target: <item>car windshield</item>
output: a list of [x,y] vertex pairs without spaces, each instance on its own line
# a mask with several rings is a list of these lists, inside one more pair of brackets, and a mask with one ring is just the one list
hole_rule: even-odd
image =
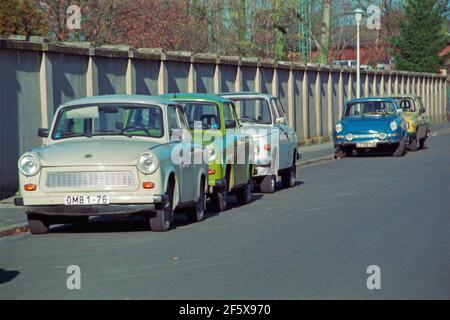
[[52,134],[52,139],[56,140],[75,137],[86,136],[115,135],[152,137],[159,138],[163,136],[162,109],[158,106],[129,106],[102,105],[96,106],[68,107],[61,110],[58,115]]
[[181,102],[190,128],[191,130],[195,129],[197,124],[201,124],[202,129],[220,129],[220,120],[218,106],[212,103],[202,102]]
[[235,102],[236,110],[240,121],[244,122],[266,124],[272,124],[272,119],[269,104],[266,99],[258,98],[254,98],[250,99],[246,98],[235,98],[231,99]]
[[396,101],[400,109],[401,109],[405,112],[415,112],[416,110],[415,105],[413,99],[409,98],[403,98],[401,99],[396,99]]
[[396,114],[396,110],[394,104],[388,101],[362,101],[364,102],[347,103],[344,115],[346,117],[371,116],[372,115],[392,115]]

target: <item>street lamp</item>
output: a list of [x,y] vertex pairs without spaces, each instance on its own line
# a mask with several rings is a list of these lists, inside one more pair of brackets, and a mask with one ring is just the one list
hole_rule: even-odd
[[360,25],[363,18],[364,12],[363,10],[358,8],[354,12],[357,28],[357,94],[356,92],[357,98],[361,98],[361,89],[360,68]]

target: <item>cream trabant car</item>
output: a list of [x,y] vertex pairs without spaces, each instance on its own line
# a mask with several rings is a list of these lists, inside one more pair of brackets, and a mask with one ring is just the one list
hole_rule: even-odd
[[184,153],[202,159],[203,148],[193,144],[182,108],[174,102],[156,97],[129,95],[112,95],[83,98],[67,103],[58,108],[51,129],[39,129],[39,136],[45,138],[45,145],[32,149],[21,156],[18,162],[21,198],[16,198],[15,205],[23,205],[27,215],[31,234],[47,233],[50,224],[70,222],[80,223],[87,222],[89,216],[142,214],[146,217],[152,230],[163,231],[169,230],[175,208],[185,213],[190,221],[199,221],[203,219],[208,167],[203,161],[186,161],[178,163],[173,155]]

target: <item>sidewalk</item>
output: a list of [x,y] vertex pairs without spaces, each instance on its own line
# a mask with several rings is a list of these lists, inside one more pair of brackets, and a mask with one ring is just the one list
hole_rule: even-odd
[[24,212],[22,207],[15,207],[13,203],[12,203],[14,198],[8,198],[0,202],[0,237],[11,235],[26,231],[28,229],[26,216]]
[[333,159],[334,157],[334,145],[331,143],[325,143],[323,144],[314,145],[302,147],[299,148],[299,152],[302,158],[296,164],[302,166]]

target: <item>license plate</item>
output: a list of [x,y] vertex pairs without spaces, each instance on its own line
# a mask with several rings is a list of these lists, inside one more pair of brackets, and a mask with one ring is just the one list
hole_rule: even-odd
[[356,146],[358,148],[375,148],[377,147],[377,143],[375,142],[364,142],[360,143],[357,143]]
[[80,195],[78,196],[66,196],[65,199],[65,205],[69,206],[72,205],[104,205],[109,204],[110,200],[110,197],[106,195]]

